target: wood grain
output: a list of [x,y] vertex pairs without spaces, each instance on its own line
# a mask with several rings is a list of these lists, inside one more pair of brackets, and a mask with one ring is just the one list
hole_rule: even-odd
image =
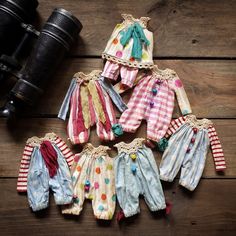
[[100,56],[116,24],[122,20],[120,14],[125,13],[133,14],[136,19],[142,16],[148,16],[152,18],[150,22],[150,29],[153,30],[155,43],[154,50],[154,56],[163,57],[175,56],[186,57],[235,57],[236,53],[236,40],[235,36],[236,24],[236,16],[235,11],[236,3],[234,0],[222,1],[206,0],[208,1],[192,0],[188,1],[164,0],[151,0],[147,1],[137,0],[121,1],[110,0],[109,4],[104,0],[92,0],[88,1],[84,0],[77,1],[73,0],[56,0],[52,1],[44,0],[39,0],[40,4],[38,10],[40,15],[39,20],[41,25],[49,16],[55,7],[62,7],[72,12],[82,23],[84,27],[81,33],[81,37],[78,41],[78,47],[72,51],[72,55],[93,55]]
[[[214,118],[236,118],[236,61],[230,61],[220,60],[215,61],[205,60],[196,61],[192,60],[160,60],[154,62],[161,68],[171,68],[176,71],[183,82],[194,113],[199,117]],[[95,69],[101,69],[103,65],[101,59],[66,59],[58,70],[56,74],[49,83],[44,95],[37,107],[30,110],[31,115],[38,116],[43,114],[56,116],[70,83],[72,77],[78,70],[87,73]],[[132,91],[130,91],[122,95],[126,103],[128,101]],[[174,118],[180,115],[179,109],[177,103],[176,104],[174,112]],[[0,103],[3,103],[3,97],[2,99]]]
[[[223,234],[228,236],[235,235],[236,227],[236,207],[235,203],[236,193],[236,180],[202,180],[195,192],[191,193],[185,190],[178,185],[177,181],[172,185],[164,184],[163,186],[166,199],[173,204],[172,213],[167,216],[162,212],[152,214],[148,209],[143,199],[140,200],[141,213],[135,217],[129,219],[119,225],[114,218],[111,222],[99,222],[94,219],[90,201],[86,201],[82,213],[79,217],[73,216],[65,216],[61,215],[60,210],[54,203],[53,197],[50,198],[50,207],[46,210],[36,214],[31,212],[29,208],[26,196],[17,194],[15,189],[16,183],[16,179],[0,179],[0,186],[1,190],[0,201],[0,214],[2,217],[0,223],[1,235],[72,235],[155,235],[169,235],[184,236],[188,235],[195,236],[220,236]],[[117,206],[116,212],[120,209]]]
[[[26,140],[30,137],[35,136],[44,136],[48,132],[54,132],[65,140],[67,139],[66,132],[66,125],[63,121],[53,118],[43,118],[39,119],[35,118],[23,119],[19,121],[17,125],[9,130],[6,126],[5,119],[0,119],[0,148],[1,152],[0,165],[0,177],[17,177],[18,173],[19,164]],[[218,120],[214,120],[215,126],[221,140],[225,153],[227,168],[224,175],[215,172],[212,156],[210,152],[208,156],[205,170],[203,176],[206,178],[231,178],[236,177],[236,161],[235,157],[236,151],[236,120]],[[144,123],[135,134],[127,134],[113,142],[102,143],[111,147],[116,143],[121,141],[130,142],[136,137],[146,137],[146,126]],[[93,127],[90,137],[90,142],[97,147],[101,143],[96,134],[96,133]],[[161,157],[160,153],[155,152],[157,163],[160,163]],[[81,151],[81,146],[73,146],[74,153]],[[114,157],[116,154],[116,150],[114,147],[110,155]],[[68,140],[68,145],[70,145]]]

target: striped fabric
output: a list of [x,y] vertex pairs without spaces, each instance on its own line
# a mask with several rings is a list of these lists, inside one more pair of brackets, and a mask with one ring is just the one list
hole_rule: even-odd
[[[68,133],[70,140],[73,144],[79,144],[87,142],[89,139],[90,132],[90,128],[96,124],[96,128],[97,134],[101,140],[114,140],[115,138],[114,134],[112,131],[112,125],[116,123],[116,119],[114,110],[113,105],[109,96],[106,91],[102,89],[100,82],[99,84],[100,75],[100,71],[93,71],[89,74],[79,74],[77,78],[77,84],[71,95],[70,102],[70,114],[68,123],[67,127]],[[89,82],[93,83],[95,89],[92,91],[88,87]],[[88,125],[85,124],[85,120],[89,120]],[[101,120],[101,115],[103,115],[104,121]],[[82,94],[82,90],[87,92],[84,94]]]
[[209,134],[208,132],[211,146],[212,154],[214,159],[215,167],[216,171],[221,171],[225,169],[226,169],[226,164],[223,151],[222,146],[220,142],[219,138],[214,127],[212,126],[208,128]]
[[[33,154],[34,148],[34,147],[28,144],[27,144],[24,149],[20,165],[19,173],[17,183],[17,191],[20,192],[26,192],[27,190],[27,180],[30,163],[32,154]],[[59,137],[57,137],[55,141],[55,143],[62,153],[65,158],[67,162],[69,167],[72,165],[74,157],[74,155],[64,141]]]
[[128,109],[124,111],[120,118],[119,122],[122,126],[123,130],[127,132],[135,132],[140,125],[142,120],[147,120],[147,138],[154,141],[158,142],[165,135],[171,121],[173,110],[174,108],[175,92],[182,114],[187,114],[191,113],[191,108],[189,102],[182,84],[180,80],[177,75],[174,77],[169,78],[168,76],[162,75],[157,75],[154,73],[150,74],[152,75],[148,75],[138,82],[129,101],[127,105]]
[[115,63],[116,62],[107,61],[104,67],[103,71],[101,75],[112,80],[117,80],[117,79],[120,73],[121,79],[121,84],[131,88],[132,87],[133,87],[135,79],[136,79],[138,73],[138,69],[133,67],[130,67]]
[[[208,131],[208,135],[210,142],[210,144],[214,161],[216,171],[221,171],[225,169],[226,169],[226,164],[223,151],[222,146],[220,142],[219,138],[215,129],[214,126],[209,126]],[[178,130],[186,121],[186,116],[182,116],[176,119],[173,119],[166,133],[165,137],[168,138]]]

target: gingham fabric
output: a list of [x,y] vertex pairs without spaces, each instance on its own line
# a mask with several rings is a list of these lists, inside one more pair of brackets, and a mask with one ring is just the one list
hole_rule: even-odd
[[181,110],[182,114],[186,115],[192,113],[191,108],[186,94],[181,81],[175,72],[169,69],[163,70],[159,70],[156,66],[156,68],[152,70],[151,74],[144,75],[142,79],[138,82],[127,105],[128,107],[121,116],[119,121],[124,131],[129,132],[135,132],[140,125],[142,120],[147,120],[147,138],[154,141],[158,141],[165,135],[171,121],[174,106],[174,102],[175,94],[176,93],[177,100]]
[[[17,185],[17,191],[20,192],[26,192],[27,190],[27,180],[30,163],[32,154],[33,154],[34,148],[29,142],[31,140],[30,138],[27,142],[25,147],[23,153],[21,160],[18,178]],[[54,142],[57,147],[58,147],[65,158],[67,163],[69,167],[72,165],[74,159],[74,155],[64,141],[59,137],[52,133],[48,134],[46,134],[44,138],[40,138],[43,140],[48,140],[48,137],[55,137],[53,142]]]
[[[208,130],[208,135],[209,139],[215,166],[216,171],[221,171],[225,169],[226,169],[226,164],[224,154],[221,143],[218,136],[214,126],[212,125],[210,125],[207,130]],[[183,116],[173,120],[172,121],[166,133],[165,137],[167,138],[173,134],[184,124],[185,124],[188,116]]]

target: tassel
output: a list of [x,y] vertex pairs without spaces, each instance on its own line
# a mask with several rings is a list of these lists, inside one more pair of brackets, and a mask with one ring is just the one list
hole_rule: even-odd
[[125,217],[123,210],[120,210],[117,214],[116,218],[118,222],[122,221]]
[[159,151],[164,152],[168,145],[168,140],[165,138],[161,138],[159,142],[157,143],[157,147]]
[[112,130],[115,136],[118,137],[122,135],[123,135],[123,130],[121,125],[119,124],[115,124],[112,126]]
[[173,204],[169,202],[166,202],[166,207],[165,212],[166,210],[166,215],[169,215],[171,212]]

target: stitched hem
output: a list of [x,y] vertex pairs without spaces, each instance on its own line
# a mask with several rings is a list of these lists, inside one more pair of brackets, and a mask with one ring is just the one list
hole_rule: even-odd
[[124,65],[125,66],[137,68],[142,69],[151,69],[155,66],[154,65],[153,61],[148,63],[149,62],[144,63],[132,62],[124,60],[108,54],[104,52],[102,54],[102,58],[105,59],[107,59],[109,61],[115,62],[115,63]]
[[160,174],[159,178],[164,181],[171,182],[174,180]]
[[164,206],[158,207],[149,207],[150,211],[157,211],[166,209],[166,204],[162,205]]
[[44,204],[36,207],[31,206],[32,209],[35,213],[35,211],[39,211],[47,208],[48,206],[48,204]]
[[180,185],[184,187],[190,191],[192,191],[197,187],[192,187],[190,186],[186,183],[180,180],[179,183]]
[[80,213],[82,209],[64,209],[63,211],[62,209],[62,214],[76,215],[80,215]]
[[60,200],[55,200],[56,205],[66,205],[72,203],[73,199],[71,196],[68,200],[65,200],[65,198]]
[[136,131],[136,129],[134,130],[127,128],[126,128],[121,124],[123,131],[130,133],[135,133]]
[[141,212],[139,211],[141,210],[139,210],[132,212],[126,212],[123,210],[125,217],[131,217]]

